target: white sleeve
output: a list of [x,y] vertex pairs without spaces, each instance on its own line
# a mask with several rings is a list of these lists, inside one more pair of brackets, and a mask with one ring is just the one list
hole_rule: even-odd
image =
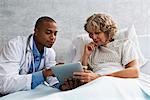
[[135,51],[135,46],[131,40],[129,40],[125,41],[125,42],[122,49],[122,63],[124,66],[128,64],[129,63],[134,60],[138,60],[139,59],[136,49]]
[[5,45],[0,54],[0,92],[1,94],[5,94],[14,92],[22,90],[27,90],[31,89],[31,75],[19,75],[20,65],[19,66],[22,53],[21,50],[22,52],[21,44],[20,46],[20,41],[17,40],[17,37],[15,41],[15,39],[10,41],[10,42]]
[[[56,65],[56,59],[55,61],[56,55],[56,54],[54,50],[55,49],[50,48],[47,48],[46,52],[47,50],[46,57],[46,63],[45,67],[48,69],[51,67]],[[52,86],[57,83],[58,83],[58,81],[56,77],[50,76],[51,77],[47,77],[46,81],[48,82],[50,86]]]
[[46,60],[45,67],[48,68],[49,68],[56,65],[56,54],[54,50],[55,49],[49,48],[47,48],[46,53]]

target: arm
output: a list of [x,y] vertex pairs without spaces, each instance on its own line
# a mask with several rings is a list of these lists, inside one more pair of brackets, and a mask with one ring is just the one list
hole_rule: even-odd
[[123,43],[122,52],[122,63],[125,67],[125,69],[121,71],[110,74],[108,76],[120,77],[125,78],[137,78],[139,75],[139,68],[138,70],[139,63],[137,59],[139,58],[136,49],[135,51],[135,46],[132,41],[128,40],[129,41],[125,41],[124,45]]
[[137,78],[139,75],[139,71],[137,67],[136,68],[137,64],[137,62],[138,61],[135,60],[131,61],[131,62],[127,64],[125,69],[117,72],[105,75],[100,75],[93,72],[89,70],[85,70],[84,72],[74,72],[74,78],[78,79],[83,83],[87,83],[100,77],[105,76],[110,76],[124,78]]
[[47,77],[52,76],[53,76],[53,71],[52,73],[51,69],[45,69],[42,71],[40,71],[32,73],[32,80],[31,85],[31,89],[33,89],[39,85],[43,82],[44,82],[44,79],[45,81]]
[[134,60],[132,61],[126,65],[124,70],[113,73],[106,75],[107,76],[111,76],[123,78],[137,78],[139,75],[139,69],[136,67],[138,64],[137,60]]
[[31,88],[31,76],[32,76],[31,74],[25,75],[19,75],[20,65],[20,61],[23,54],[23,50],[22,45],[23,47],[22,43],[23,43],[19,37],[17,38],[16,38],[7,43],[2,50],[0,56],[0,85],[1,83],[0,88],[0,92],[1,94],[5,94],[15,92],[21,90],[30,90]]
[[[39,71],[32,73],[32,78],[31,89],[33,89],[39,85],[47,79],[47,77],[54,75],[53,74],[53,73],[50,68],[50,66],[54,66],[55,64],[55,51],[54,53],[53,49],[49,48],[48,50],[46,47],[46,50],[44,52],[45,57],[41,59],[41,63],[44,65],[40,65],[45,67],[45,69],[41,71]],[[38,61],[37,63],[39,63]]]
[[45,69],[49,71],[46,71],[50,74],[52,74],[48,76],[47,74],[48,77],[44,77],[46,78],[46,82],[48,82],[50,86],[52,86],[58,83],[58,81],[56,77],[54,77],[53,73],[50,69],[51,67],[56,65],[56,55],[54,49],[50,48],[47,48],[46,52],[47,50],[46,55],[46,60]]

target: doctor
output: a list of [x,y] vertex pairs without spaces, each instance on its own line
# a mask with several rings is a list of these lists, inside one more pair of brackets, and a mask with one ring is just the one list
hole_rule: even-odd
[[56,39],[57,31],[57,27],[56,23],[52,18],[45,16],[44,17],[40,17],[36,22],[34,30],[34,34],[32,34],[27,37],[19,36],[11,40],[5,45],[0,54],[0,94],[6,94],[18,91],[24,90],[28,90],[33,89],[46,80],[49,82],[50,86],[54,86],[58,82],[56,78],[54,77],[50,67],[55,65],[56,64],[55,57],[55,51],[51,48],[53,45]]

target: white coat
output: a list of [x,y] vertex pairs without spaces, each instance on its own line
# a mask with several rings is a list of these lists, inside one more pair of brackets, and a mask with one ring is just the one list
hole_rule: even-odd
[[[30,41],[28,37],[19,36],[9,41],[4,47],[0,53],[0,94],[5,94],[14,92],[22,90],[30,90],[31,88],[31,86],[32,74],[26,74],[28,73],[30,64],[34,57],[33,56],[32,50],[33,40],[33,36],[31,36]],[[42,58],[40,66],[38,70],[41,70],[46,67],[48,68],[55,65],[56,64],[55,57],[55,51],[51,48],[45,48],[45,52],[46,56],[43,58]],[[51,82],[50,85],[52,85],[56,83],[57,81],[57,79],[53,77],[50,77],[49,80]],[[28,45],[27,43],[28,39],[29,40]]]

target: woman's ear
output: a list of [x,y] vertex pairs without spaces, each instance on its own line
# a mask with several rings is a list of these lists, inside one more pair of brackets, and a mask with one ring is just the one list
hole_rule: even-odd
[[113,37],[115,35],[109,34],[107,40],[107,42],[110,42],[114,40]]
[[104,34],[105,34],[106,41],[104,42],[108,43],[109,42],[111,38],[110,33],[109,35],[106,31]]

